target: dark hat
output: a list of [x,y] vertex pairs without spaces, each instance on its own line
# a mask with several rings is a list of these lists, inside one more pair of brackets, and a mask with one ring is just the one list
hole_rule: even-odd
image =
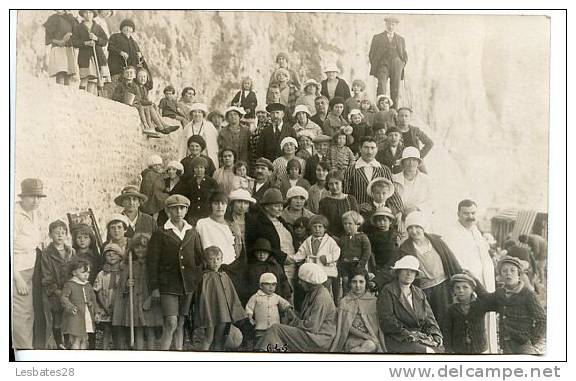
[[182,195],[176,194],[172,195],[171,195],[166,199],[165,204],[166,207],[180,206],[189,207],[190,205],[190,200],[186,197]]
[[286,170],[290,170],[292,168],[297,168],[300,170],[302,170],[302,166],[299,160],[295,158],[289,160],[286,166]]
[[383,123],[376,123],[372,126],[372,130],[375,131],[383,129],[387,130],[386,129],[386,125]]
[[274,168],[273,163],[269,160],[266,158],[262,157],[258,159],[257,159],[254,165],[255,167],[258,166],[264,166],[268,168],[269,170],[273,170]]
[[189,146],[191,142],[195,142],[201,146],[202,150],[205,150],[206,148],[206,142],[202,136],[198,135],[193,135],[188,139],[187,143],[187,147]]
[[332,98],[329,102],[329,108],[331,109],[337,104],[345,104],[345,99],[337,96],[337,97]]
[[164,88],[163,93],[170,92],[175,93],[175,88],[171,85],[169,85]]
[[529,250],[521,246],[513,246],[507,250],[507,256],[508,256],[522,260],[528,262],[530,262],[530,254]]
[[275,204],[283,204],[284,202],[282,194],[280,190],[276,188],[270,188],[265,191],[265,192],[260,201],[260,205]]
[[392,127],[388,127],[387,131],[386,129],[386,134],[393,133],[391,132],[396,132],[401,134],[402,132],[399,128],[395,126],[390,126]]
[[450,279],[450,282],[452,286],[457,282],[468,282],[474,290],[476,287],[476,281],[470,276],[464,273],[454,274]]
[[139,198],[141,201],[141,203],[145,203],[148,199],[149,198],[145,195],[139,192],[137,187],[132,185],[131,185],[124,187],[121,192],[121,194],[114,199],[115,204],[119,206],[122,206],[123,201],[126,197],[130,197],[130,196]]
[[269,253],[273,252],[272,251],[272,248],[270,243],[269,240],[262,238],[258,238],[254,243],[252,247],[252,252],[259,251],[265,251]]
[[134,22],[130,19],[125,19],[121,22],[119,30],[120,29],[121,30],[126,26],[130,26],[134,32],[135,30],[135,26]]
[[397,18],[390,16],[383,19],[385,20],[383,21],[393,23],[398,23],[400,22]]
[[209,167],[208,166],[208,162],[206,158],[202,156],[196,156],[191,162],[192,169],[193,168],[197,166],[202,166],[205,168]]
[[98,11],[96,10],[89,10],[83,9],[85,10],[79,10],[79,12],[78,12],[81,17],[84,17],[85,13],[88,11],[92,12],[94,17],[95,16],[98,15]]
[[46,197],[43,191],[43,182],[39,179],[33,178],[29,178],[21,181],[21,192],[18,196],[22,197],[29,196]]
[[522,272],[523,270],[522,264],[518,258],[508,255],[506,255],[498,261],[498,272],[500,272],[503,264],[507,263],[511,264],[515,266],[519,269],[519,272]]
[[285,111],[285,107],[283,104],[279,103],[271,103],[266,106],[266,111],[270,112],[270,113],[274,111]]

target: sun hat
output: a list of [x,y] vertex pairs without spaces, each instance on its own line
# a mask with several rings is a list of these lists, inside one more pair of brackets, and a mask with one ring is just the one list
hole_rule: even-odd
[[423,161],[420,157],[420,153],[417,147],[405,147],[402,153],[401,161],[402,161],[409,158],[414,158],[420,160],[418,161]]
[[358,109],[352,109],[348,115],[348,118],[349,120],[352,115],[359,115],[363,118],[364,116],[360,110]]
[[384,177],[378,177],[372,180],[371,180],[366,189],[367,195],[372,198],[372,187],[377,184],[380,183],[384,183],[388,185],[389,189],[385,196],[385,200],[391,197],[394,193],[394,186],[392,182],[388,179]]
[[425,216],[422,212],[418,211],[413,211],[406,217],[405,224],[406,228],[409,228],[411,226],[420,226],[425,232],[427,229],[427,220]]
[[202,111],[202,112],[205,118],[206,117],[208,113],[208,108],[206,104],[197,102],[199,103],[193,103],[190,107],[190,112],[197,110]]
[[180,206],[189,207],[190,205],[190,200],[186,197],[182,195],[176,194],[172,195],[171,195],[165,200],[165,205],[167,208],[175,206]]
[[319,82],[312,78],[310,78],[305,81],[302,87],[304,89],[308,86],[313,85],[317,87],[319,89],[321,88],[321,84]]
[[148,157],[147,162],[147,167],[151,167],[153,165],[162,165],[163,163],[163,162],[162,158],[158,155],[152,155]]
[[296,117],[297,113],[302,112],[306,113],[310,118],[311,114],[307,105],[301,104],[303,105],[297,105],[293,113],[293,117]]
[[289,143],[293,143],[296,147],[297,149],[298,147],[298,143],[296,139],[292,137],[288,136],[290,137],[286,137],[281,141],[280,145],[280,149],[283,150],[285,144]]
[[127,229],[130,224],[128,218],[123,214],[118,213],[114,213],[110,218],[107,223],[107,227],[113,222],[114,222],[118,221],[123,223]]
[[43,184],[41,180],[36,178],[26,178],[21,183],[21,193],[17,196],[22,197],[31,196],[42,197],[46,197],[43,191]]
[[373,212],[372,219],[373,219],[376,217],[381,216],[385,216],[393,220],[393,221],[397,219],[396,218],[393,214],[390,208],[383,206],[385,207],[378,207],[374,213]]
[[259,284],[266,283],[277,283],[277,279],[275,275],[271,273],[264,273],[260,276],[259,283]]
[[308,283],[316,285],[320,285],[327,281],[327,275],[323,268],[319,265],[315,263],[305,263],[301,265],[298,271],[298,278]]
[[174,160],[172,161],[171,161],[167,164],[166,168],[172,168],[176,169],[178,175],[182,175],[184,171],[184,168],[181,162]]
[[253,198],[248,190],[243,189],[239,188],[241,189],[236,189],[230,192],[229,196],[229,200],[230,202],[237,201],[247,201],[251,203],[251,204],[255,204],[256,200]]
[[417,257],[410,255],[406,255],[398,260],[391,269],[395,271],[398,270],[406,269],[416,271],[420,273],[419,267],[420,263]]
[[283,204],[284,200],[282,194],[280,190],[276,188],[270,188],[265,191],[260,201],[260,205],[277,204]]
[[300,186],[294,186],[290,188],[289,188],[286,194],[286,199],[289,200],[294,197],[298,197],[298,196],[302,197],[306,200],[308,200],[309,195],[307,190]]
[[129,185],[124,187],[121,191],[120,195],[115,198],[114,200],[115,204],[122,207],[124,199],[128,197],[136,197],[140,199],[141,203],[145,203],[148,199],[148,198],[145,194],[140,193],[137,187],[133,185]]
[[377,96],[376,104],[379,104],[382,99],[388,100],[387,101],[390,107],[394,106],[393,105],[393,102],[391,98],[387,95],[385,94],[381,94]]
[[244,109],[245,108],[235,106],[231,106],[226,109],[224,115],[226,120],[229,112],[237,112],[239,115],[241,117],[247,114],[246,113]]
[[340,73],[340,71],[336,64],[334,63],[330,63],[326,65],[324,69],[324,73],[331,72],[335,72]]

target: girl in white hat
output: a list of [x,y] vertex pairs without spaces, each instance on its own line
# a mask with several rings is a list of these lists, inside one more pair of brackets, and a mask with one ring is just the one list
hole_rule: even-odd
[[312,115],[316,114],[315,100],[320,94],[321,86],[319,82],[314,79],[310,78],[304,82],[303,87],[303,91],[302,95],[298,98],[297,103],[299,105],[303,105],[307,106],[311,114]]
[[285,137],[280,143],[280,148],[282,152],[282,156],[276,158],[273,162],[274,171],[273,178],[281,182],[283,179],[287,179],[287,165],[290,160],[295,159],[299,162],[302,169],[306,165],[304,160],[296,156],[297,151],[298,147],[298,143],[296,139],[292,137]]
[[205,153],[214,163],[217,170],[218,166],[218,153],[219,149],[218,144],[218,131],[211,122],[206,119],[208,112],[208,108],[206,104],[202,103],[194,103],[189,107],[190,111],[190,117],[191,121],[184,127],[185,137],[183,141],[184,146],[192,135],[200,135],[204,140],[206,144]]
[[308,198],[308,194],[307,190],[300,186],[293,186],[287,190],[286,195],[287,205],[282,212],[282,216],[287,223],[292,224],[298,219],[302,217],[311,218],[314,214],[305,207]]
[[293,116],[296,120],[296,122],[293,126],[298,136],[305,132],[310,132],[312,137],[316,136],[322,133],[322,128],[312,121],[311,122],[310,118],[312,114],[308,106],[303,104],[301,105],[297,105],[294,110]]

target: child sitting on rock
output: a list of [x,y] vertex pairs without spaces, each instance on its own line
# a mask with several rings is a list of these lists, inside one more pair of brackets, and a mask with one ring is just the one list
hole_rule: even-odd
[[[173,119],[178,121],[181,123],[188,123],[187,118],[179,112],[178,107],[178,102],[176,96],[175,88],[171,85],[167,85],[163,91],[164,97],[160,101],[158,105],[162,117]],[[173,124],[178,125],[179,123]]]

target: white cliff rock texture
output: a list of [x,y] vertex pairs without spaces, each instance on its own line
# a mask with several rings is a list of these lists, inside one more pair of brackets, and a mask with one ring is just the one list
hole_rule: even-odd
[[[434,211],[440,217],[454,219],[457,201],[467,197],[475,199],[485,208],[492,205],[547,210],[548,164],[550,19],[542,16],[403,15],[396,31],[405,37],[409,58],[399,104],[414,108],[414,122],[435,140],[435,145],[427,160],[430,175],[436,184]],[[187,84],[196,88],[199,99],[213,108],[223,109],[238,89],[243,76],[252,76],[259,102],[264,102],[264,94],[278,52],[289,52],[292,67],[303,78],[323,79],[322,68],[326,63],[336,62],[348,83],[357,78],[367,80],[369,93],[375,97],[376,79],[369,77],[368,52],[372,36],[384,30],[383,14],[351,13],[137,11],[117,11],[108,21],[110,33],[116,33],[121,19],[132,18],[136,24],[135,36],[151,68],[156,84],[152,95],[157,102],[165,85],[173,84],[179,92]],[[19,11],[17,39],[17,81],[15,141],[15,184],[29,175],[45,179],[50,196],[46,201],[53,217],[62,217],[65,212],[90,206],[103,219],[117,209],[112,200],[125,184],[137,183],[146,155],[156,151],[166,160],[175,158],[179,134],[150,142],[140,134],[137,113],[126,106],[85,94],[75,89],[57,86],[48,78],[43,23],[52,12],[46,11]]]

